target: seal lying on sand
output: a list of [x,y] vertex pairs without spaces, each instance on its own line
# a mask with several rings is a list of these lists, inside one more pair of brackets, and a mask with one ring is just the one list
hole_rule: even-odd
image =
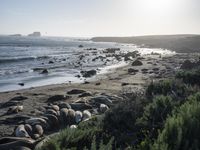
[[9,108],[7,112],[7,114],[17,113],[23,110],[23,105],[19,105],[21,106],[14,106]]
[[25,129],[25,126],[24,125],[20,125],[16,128],[15,132],[15,136],[18,137],[30,137],[30,136]]
[[34,147],[38,142],[37,142],[34,140],[29,138],[13,137],[2,137],[4,138],[0,138],[0,150],[8,150],[12,149],[15,150],[20,148],[24,148],[23,147],[27,149],[33,149]]

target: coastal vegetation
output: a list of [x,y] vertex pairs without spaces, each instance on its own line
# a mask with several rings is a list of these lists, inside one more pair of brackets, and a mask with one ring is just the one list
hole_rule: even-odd
[[65,128],[59,135],[54,137],[43,146],[40,150],[50,149],[48,150],[79,149],[89,149],[93,150],[100,149],[125,149],[156,150],[178,150],[187,149],[195,150],[199,149],[200,145],[200,97],[199,88],[200,84],[199,82],[200,70],[194,70],[192,71],[184,71],[178,72],[174,78],[162,80],[149,84],[143,96],[135,94],[128,96],[121,102],[112,107],[112,108],[103,115],[96,116],[89,120],[84,122],[81,122],[76,129]]

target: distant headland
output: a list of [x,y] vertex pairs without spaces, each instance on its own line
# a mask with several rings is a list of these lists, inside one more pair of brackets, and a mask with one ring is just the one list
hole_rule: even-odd
[[28,34],[28,36],[33,37],[40,37],[41,35],[41,33],[39,32],[34,32],[30,34]]

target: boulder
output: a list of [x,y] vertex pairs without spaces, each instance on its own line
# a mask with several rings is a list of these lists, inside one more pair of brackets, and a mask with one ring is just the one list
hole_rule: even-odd
[[187,70],[188,69],[192,69],[200,66],[200,61],[196,62],[192,62],[189,60],[185,60],[182,64],[180,68],[182,69],[186,69]]
[[93,76],[97,74],[97,71],[95,70],[91,70],[87,71],[83,71],[79,72],[81,73],[83,77],[88,78]]
[[139,72],[139,70],[131,68],[129,68],[128,71],[129,74],[135,73]]
[[142,66],[144,64],[141,62],[142,61],[136,60],[132,63],[132,66]]
[[48,74],[48,70],[47,69],[43,69],[45,70],[42,70],[41,74]]
[[85,47],[82,45],[77,46],[80,48],[81,48]]

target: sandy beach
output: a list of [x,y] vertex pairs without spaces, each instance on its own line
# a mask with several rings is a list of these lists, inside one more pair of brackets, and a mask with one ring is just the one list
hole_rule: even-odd
[[[0,115],[1,113],[0,126],[0,137],[8,136],[12,135],[15,127],[27,117],[35,116],[39,116],[41,107],[48,105],[49,102],[47,100],[51,97],[57,95],[68,95],[68,98],[62,101],[70,103],[77,101],[86,101],[90,99],[95,96],[104,94],[122,96],[125,91],[125,93],[132,92],[143,92],[145,87],[151,82],[157,80],[161,80],[165,78],[169,78],[173,76],[180,66],[184,60],[189,58],[187,54],[177,54],[172,56],[160,57],[160,55],[148,55],[143,57],[139,57],[136,59],[142,62],[142,66],[132,66],[131,62],[128,65],[110,70],[109,73],[97,75],[93,80],[88,79],[87,82],[79,84],[65,84],[51,85],[20,90],[0,93],[1,104]],[[12,100],[12,99],[20,96],[25,98],[21,101],[24,108],[22,112],[11,114],[6,114],[9,107],[4,107],[4,104]],[[83,97],[80,97],[81,94],[75,94],[69,95],[67,92],[74,89],[83,90],[90,94]],[[190,54],[190,58],[193,59],[198,56]],[[132,68],[133,70],[129,69]]]

